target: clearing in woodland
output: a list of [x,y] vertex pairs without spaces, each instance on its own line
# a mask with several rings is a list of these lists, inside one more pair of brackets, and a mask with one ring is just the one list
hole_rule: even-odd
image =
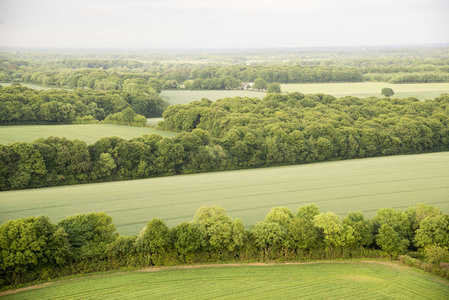
[[213,298],[228,299],[295,299],[299,297],[303,299],[363,299],[449,299],[449,282],[419,270],[396,265],[372,262],[341,261],[339,262],[321,262],[301,264],[267,264],[231,266],[222,265],[218,266],[164,268],[157,272],[144,272],[138,271],[103,274],[54,282],[36,287],[25,288],[20,291],[8,291],[2,294],[4,299],[135,299],[143,298],[160,299],[209,299]]
[[88,144],[92,144],[104,137],[117,136],[127,140],[135,137],[139,137],[145,134],[150,134],[154,133],[166,137],[174,137],[178,134],[147,127],[138,127],[107,124],[80,124],[78,125],[29,125],[7,126],[0,126],[0,144],[7,144],[18,141],[31,142],[39,138],[46,138],[50,136],[59,137],[64,137],[68,139],[80,139]]
[[184,221],[190,221],[200,206],[207,205],[217,205],[226,209],[232,218],[241,218],[246,226],[250,226],[264,219],[266,214],[275,206],[284,206],[296,211],[299,206],[315,203],[324,212],[330,211],[343,216],[352,211],[362,211],[366,217],[372,217],[378,209],[389,207],[400,209],[405,209],[418,203],[432,204],[449,214],[449,152],[359,159],[290,166],[153,178],[136,180],[0,192],[0,224],[12,219],[42,215],[48,215],[54,223],[70,215],[102,211],[113,217],[113,221],[121,235],[135,235],[154,217],[164,220],[168,226],[175,226]]

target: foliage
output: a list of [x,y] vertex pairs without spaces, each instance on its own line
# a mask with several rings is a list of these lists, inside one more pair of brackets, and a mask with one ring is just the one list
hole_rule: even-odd
[[[107,116],[111,116],[122,112],[126,115],[130,109],[146,117],[160,117],[168,105],[168,102],[160,97],[155,91],[147,91],[128,93],[120,91],[107,91],[77,90],[73,91],[61,90],[42,90],[40,91],[20,86],[5,87],[0,89],[0,123],[4,125],[11,124],[19,124],[33,122],[46,124],[69,123],[84,123],[104,120]],[[131,122],[132,120],[125,119],[125,122]]]
[[281,87],[279,83],[271,83],[267,85],[267,93],[281,93]]
[[427,246],[424,250],[425,256],[427,261],[439,267],[441,263],[441,262],[449,260],[449,252],[448,247],[441,247],[434,244],[434,245]]
[[84,260],[87,258],[97,257],[101,258],[105,256],[106,248],[107,244],[112,243],[117,237],[116,229],[111,217],[102,212],[100,213],[93,213],[70,216],[62,220],[58,223],[58,227],[64,229],[68,236],[68,240],[75,255],[74,260]]
[[381,90],[381,94],[387,97],[389,97],[394,95],[394,91],[390,88],[384,88]]
[[431,216],[426,217],[419,225],[419,227],[416,231],[416,234],[414,240],[417,245],[424,248],[428,246],[434,245],[442,247],[449,247],[449,216],[444,214],[440,214],[433,217]]
[[[428,102],[418,102],[414,99],[359,98],[349,97],[337,98],[327,95],[304,95],[299,93],[281,94],[270,93],[264,99],[250,98],[227,98],[212,102],[206,99],[188,104],[171,106],[164,113],[164,121],[159,123],[159,128],[170,131],[184,131],[173,139],[140,138],[97,143],[88,147],[78,141],[51,139],[41,139],[32,143],[16,143],[3,147],[2,154],[9,160],[0,176],[0,188],[4,190],[110,180],[141,178],[169,174],[182,174],[318,162],[320,161],[449,150],[448,107],[449,96],[445,95]],[[144,117],[137,114],[129,107],[105,119],[123,124],[145,124]],[[54,151],[61,161],[51,159]],[[76,157],[75,161],[67,160],[69,154]],[[100,153],[109,153],[110,157],[105,156]]]
[[[379,210],[373,220],[365,219],[361,212],[349,213],[341,223],[339,216],[330,212],[321,214],[315,205],[308,205],[299,208],[296,217],[289,209],[282,207],[273,208],[264,221],[259,222],[247,230],[240,219],[233,220],[222,207],[214,206],[201,206],[194,216],[192,222],[184,222],[170,229],[164,221],[155,218],[147,223],[146,227],[137,236],[125,237],[117,234],[111,217],[103,213],[94,213],[67,217],[55,225],[50,222],[48,217],[34,217],[10,221],[0,226],[0,253],[1,257],[0,270],[0,285],[15,284],[41,278],[49,278],[54,274],[72,274],[127,267],[212,261],[255,260],[261,261],[274,259],[279,260],[306,259],[314,258],[383,257],[385,253],[371,248],[373,236],[382,250],[393,254],[406,253],[410,244],[400,229],[409,220],[402,217],[406,213],[389,208]],[[424,252],[428,261],[436,265],[448,258],[447,246],[433,244],[425,247]],[[447,229],[436,227],[446,225],[437,221],[433,227],[441,232]],[[443,214],[423,220],[432,219],[447,215]],[[416,260],[415,266],[419,267],[423,264]],[[405,263],[410,261],[402,257]]]

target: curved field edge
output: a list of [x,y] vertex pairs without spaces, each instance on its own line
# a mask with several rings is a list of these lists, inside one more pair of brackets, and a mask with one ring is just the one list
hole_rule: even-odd
[[5,299],[39,298],[44,299],[127,299],[145,297],[156,299],[192,298],[197,299],[224,298],[266,299],[275,298],[296,298],[300,295],[302,299],[331,298],[393,298],[444,299],[449,297],[449,281],[437,277],[420,270],[408,267],[396,262],[376,261],[351,261],[325,261],[278,263],[257,263],[206,265],[191,265],[172,267],[158,267],[126,272],[113,272],[61,280],[18,289],[1,292],[0,296]]
[[302,165],[175,176],[125,181],[67,186],[26,190],[0,192],[0,225],[10,220],[47,214],[54,223],[70,215],[103,211],[113,217],[113,221],[121,235],[131,235],[138,234],[148,221],[155,217],[164,220],[168,226],[175,226],[184,221],[190,221],[200,206],[207,205],[217,205],[226,209],[231,217],[243,219],[245,226],[251,226],[264,219],[266,214],[275,206],[284,206],[296,211],[299,206],[315,203],[324,212],[330,211],[342,216],[352,211],[362,211],[366,217],[373,217],[378,209],[389,207],[400,209],[405,209],[418,203],[426,203],[438,207],[445,213],[449,213],[449,152],[396,156],[338,161]]
[[27,125],[5,126],[0,126],[0,144],[8,145],[7,144],[19,141],[24,142],[32,142],[39,138],[47,138],[51,136],[72,139],[80,139],[88,144],[92,144],[105,137],[117,136],[124,139],[129,139],[141,136],[145,134],[158,134],[164,137],[174,137],[179,134],[147,127],[137,127],[120,125],[104,124],[73,124],[69,125]]

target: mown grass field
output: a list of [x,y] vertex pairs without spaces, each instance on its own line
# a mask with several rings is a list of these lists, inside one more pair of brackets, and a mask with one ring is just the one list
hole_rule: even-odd
[[192,268],[169,268],[154,272],[137,271],[124,273],[114,273],[77,278],[50,283],[48,286],[27,290],[1,297],[5,299],[449,299],[449,282],[418,270],[402,266],[369,262],[346,261],[329,263],[323,262],[297,265],[219,266]]
[[449,83],[434,83],[412,84],[392,84],[380,82],[363,82],[359,83],[322,83],[300,84],[281,84],[281,90],[284,92],[300,92],[306,94],[313,94],[317,93],[330,94],[339,97],[348,95],[355,96],[360,98],[372,96],[381,97],[381,89],[385,87],[392,88],[395,93],[393,98],[400,98],[415,97],[422,100],[429,99],[433,99],[443,93],[449,93]]
[[170,105],[179,104],[185,104],[194,101],[199,101],[203,98],[207,98],[213,101],[223,98],[230,97],[238,97],[236,96],[245,97],[252,97],[263,98],[266,94],[265,92],[242,90],[163,90],[160,95],[168,101]]
[[88,144],[91,144],[104,137],[117,136],[125,139],[129,139],[147,134],[155,133],[167,137],[173,137],[178,134],[146,127],[140,127],[126,126],[107,124],[80,124],[78,125],[31,125],[9,126],[0,126],[0,144],[8,144],[17,141],[31,142],[39,138],[45,138],[50,136],[61,137],[65,137],[68,139],[78,139],[84,141]]
[[449,214],[449,152],[386,157],[319,163],[304,165],[164,177],[127,181],[89,184],[14,191],[0,192],[0,224],[12,219],[47,214],[54,223],[70,215],[102,211],[111,216],[121,235],[131,235],[138,234],[148,221],[155,217],[162,219],[170,226],[175,226],[183,221],[190,221],[201,205],[219,205],[226,209],[231,217],[242,219],[247,227],[263,220],[273,206],[286,206],[296,212],[299,206],[314,203],[324,212],[330,211],[343,216],[352,211],[361,211],[368,217],[372,217],[378,209],[389,207],[405,209],[418,203],[432,204]]

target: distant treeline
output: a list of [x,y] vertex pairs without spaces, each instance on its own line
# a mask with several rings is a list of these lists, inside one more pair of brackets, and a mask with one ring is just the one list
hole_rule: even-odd
[[131,117],[125,118],[124,123],[131,123],[136,113],[145,117],[159,117],[168,105],[167,101],[163,99],[152,89],[146,89],[145,85],[140,85],[131,80],[127,80],[124,90],[116,91],[103,91],[83,90],[79,89],[74,91],[62,90],[42,90],[40,91],[20,86],[13,86],[0,88],[0,124],[3,125],[39,122],[44,123],[65,123],[84,122],[91,120],[103,120],[108,116],[112,116],[129,108],[127,111],[133,110]]
[[[407,99],[336,97],[321,94],[309,95],[291,93],[286,95],[268,94],[264,99],[254,98],[226,98],[213,102],[206,99],[188,104],[171,106],[163,113],[164,121],[158,124],[159,129],[181,132],[176,138],[166,138],[153,134],[127,140],[116,137],[104,138],[89,146],[85,142],[60,138],[39,139],[30,143],[18,142],[0,146],[0,190],[20,189],[91,182],[130,179],[167,175],[310,163],[324,161],[449,150],[449,95],[445,94],[430,101],[421,102],[414,98]],[[120,113],[122,117],[127,114],[126,110]],[[113,114],[109,119],[114,120]]]
[[[427,270],[449,279],[449,270],[440,268],[440,262],[449,260],[449,216],[431,205],[419,204],[404,211],[391,208],[380,209],[372,219],[366,219],[362,212],[351,212],[342,219],[332,212],[323,213],[312,204],[300,207],[296,213],[285,207],[275,207],[266,216],[265,220],[259,222],[248,230],[241,219],[233,220],[222,207],[214,206],[201,207],[190,222],[183,222],[170,229],[163,220],[153,218],[136,236],[119,236],[110,216],[103,213],[94,213],[69,216],[54,225],[46,216],[33,217],[11,220],[0,226],[0,287],[76,274],[123,268],[135,268],[156,265],[170,265],[208,262],[288,261],[345,258],[394,258],[404,253],[427,261]],[[402,262],[421,265],[421,261],[402,255]]]
[[[243,88],[243,83],[252,82],[259,78],[269,83],[303,83],[379,81],[397,83],[449,82],[449,58],[443,47],[434,49],[401,49],[386,51],[357,52],[353,51],[308,51],[298,52],[295,57],[295,51],[230,53],[162,54],[108,54],[101,55],[73,53],[37,53],[33,55],[26,53],[9,53],[0,58],[0,82],[15,82],[31,83],[51,87],[75,89],[86,88],[104,91],[113,90],[121,90],[126,80],[142,78],[158,93],[163,89],[230,89]],[[180,57],[189,58],[183,61]],[[169,62],[163,60],[168,58]]]

